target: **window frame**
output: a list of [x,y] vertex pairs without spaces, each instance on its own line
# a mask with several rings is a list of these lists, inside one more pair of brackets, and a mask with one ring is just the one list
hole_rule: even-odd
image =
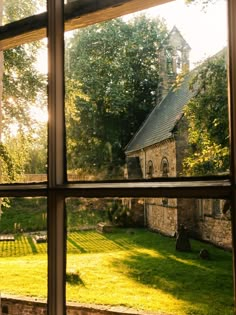
[[[0,49],[3,50],[48,36],[48,68],[49,72],[48,79],[48,109],[49,113],[48,132],[48,183],[30,184],[16,184],[0,185],[0,197],[23,197],[46,196],[48,200],[48,315],[61,315],[66,314],[65,274],[66,270],[66,222],[65,199],[69,197],[103,198],[108,197],[157,197],[174,198],[178,197],[185,198],[214,198],[231,200],[232,209],[236,209],[236,19],[236,1],[228,0],[228,15],[229,47],[228,57],[229,115],[231,159],[230,176],[193,177],[185,178],[158,178],[146,180],[112,181],[103,182],[69,183],[66,176],[64,102],[64,30],[69,30],[99,22],[150,7],[161,3],[168,2],[168,0],[112,0],[83,0],[65,5],[63,0],[48,0],[46,13],[31,17],[0,27]],[[234,286],[234,301],[236,301],[236,277],[235,273],[236,267],[236,218],[235,211],[232,211],[233,270]]]

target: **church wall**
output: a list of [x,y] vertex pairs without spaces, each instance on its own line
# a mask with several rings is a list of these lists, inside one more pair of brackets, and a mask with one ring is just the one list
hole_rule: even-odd
[[146,205],[145,210],[146,208],[147,227],[151,230],[159,232],[162,234],[174,237],[176,232],[177,226],[177,208],[176,199],[169,199],[168,201],[168,205],[163,205],[163,200],[160,198],[157,198],[153,199],[146,199],[145,201]]
[[[149,229],[170,236],[174,236],[181,225],[186,226],[189,232],[190,237],[201,239],[221,247],[228,248],[232,248],[231,241],[231,221],[228,219],[223,219],[214,209],[214,200],[207,200],[175,198],[146,198],[143,202],[144,222]],[[167,176],[172,177],[184,175],[182,167],[182,163],[187,150],[187,126],[183,117],[178,124],[178,129],[174,132],[174,137],[163,142],[149,147],[141,151],[138,151],[129,156],[138,156],[140,160],[140,165],[142,170],[143,178],[154,178],[163,176],[162,163],[162,159],[166,158],[168,162],[168,172]],[[149,161],[152,161],[152,171],[150,174],[149,165]],[[222,200],[219,207],[222,208],[222,204]]]
[[215,218],[211,216],[204,216],[204,220],[199,220],[198,225],[198,232],[200,239],[212,243],[216,245],[227,249],[231,249],[232,247],[232,243],[231,224],[231,220],[230,220],[226,218]]
[[168,174],[169,177],[173,177],[176,176],[176,147],[174,139],[170,139],[165,141],[160,144],[146,148],[143,156],[143,160],[141,162],[143,173],[144,175],[145,173],[145,178],[151,178],[148,174],[148,161],[152,161],[153,165],[153,172],[151,176],[153,178],[157,177],[161,177],[163,176],[161,166],[161,162],[163,158],[167,159],[169,163]]
[[[144,202],[144,208],[146,221],[146,225],[152,230],[157,231],[165,235],[174,236],[176,232],[177,222],[177,199],[157,198],[146,198]],[[150,178],[161,177],[163,176],[162,163],[162,159],[165,158],[168,162],[168,176],[176,176],[176,148],[175,143],[172,138],[160,144],[146,148],[145,150],[138,152],[141,167],[144,178]],[[152,174],[150,174],[148,169],[149,161],[152,161],[153,168],[152,170]]]

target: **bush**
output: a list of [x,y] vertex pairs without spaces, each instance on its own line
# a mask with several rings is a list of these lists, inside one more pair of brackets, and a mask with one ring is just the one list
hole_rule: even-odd
[[128,208],[121,203],[121,201],[117,200],[111,202],[107,209],[108,217],[109,221],[113,224],[122,227],[127,227],[132,226],[132,224],[130,216],[130,212]]

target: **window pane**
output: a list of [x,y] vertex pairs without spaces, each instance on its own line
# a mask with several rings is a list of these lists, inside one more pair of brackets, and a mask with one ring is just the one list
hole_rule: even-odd
[[[67,167],[68,180],[140,179],[145,178],[225,174],[229,172],[229,142],[227,104],[227,67],[226,63],[227,41],[226,3],[222,1],[211,3],[203,10],[202,5],[186,5],[178,0],[138,14],[127,16],[78,30],[66,35],[66,52],[65,56],[66,80]],[[175,12],[183,12],[176,16]]]
[[1,296],[1,306],[3,314],[24,314],[27,312],[34,313],[39,313],[38,309],[46,309],[47,289],[47,202],[45,198],[5,198],[1,199],[0,226],[0,258]]
[[3,25],[20,20],[21,19],[32,16],[33,15],[41,13],[46,11],[46,0],[8,0],[6,1],[2,1],[3,4],[0,7],[0,24]]
[[163,199],[75,199],[71,198],[66,201],[67,215],[67,263],[66,286],[67,308],[74,310],[88,307],[94,309],[127,310],[173,314],[233,314],[233,299],[230,209],[227,201],[220,200]]
[[45,55],[47,51],[45,42],[41,41],[23,45],[4,51],[0,58],[1,70],[0,79],[3,83],[1,91],[0,128],[1,149],[0,156],[0,183],[25,182],[46,181],[47,153],[47,96],[46,91],[47,83]]

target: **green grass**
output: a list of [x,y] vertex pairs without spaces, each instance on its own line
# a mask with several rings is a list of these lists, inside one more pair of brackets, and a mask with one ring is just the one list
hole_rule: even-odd
[[[219,249],[212,246],[191,240],[192,248],[192,253],[175,252],[175,240],[137,228],[131,234],[125,230],[120,229],[110,234],[99,234],[94,231],[74,232],[69,234],[67,245],[68,249],[67,260],[68,281],[66,291],[68,301],[127,306],[135,309],[179,315],[233,315],[232,254]],[[21,236],[14,242],[0,242],[0,290],[4,293],[42,297],[46,297],[47,271],[46,244],[31,244],[26,236]],[[201,260],[198,255],[202,247],[209,249],[211,260]]]

